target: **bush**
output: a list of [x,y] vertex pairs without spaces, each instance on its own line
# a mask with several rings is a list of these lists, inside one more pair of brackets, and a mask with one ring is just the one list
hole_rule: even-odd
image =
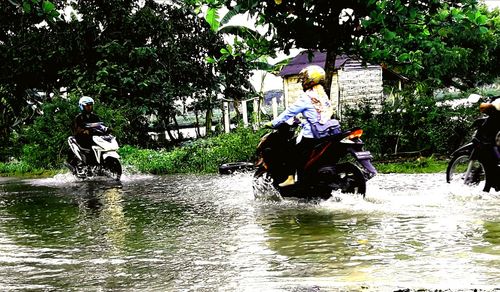
[[[74,117],[80,112],[77,106],[80,95],[70,95],[69,98],[54,97],[50,102],[46,102],[42,105],[43,115],[37,118],[32,125],[26,126],[23,130],[21,139],[23,143],[21,160],[36,168],[40,167],[49,168],[59,167],[66,158],[70,150],[66,139],[72,134],[71,127]],[[123,116],[119,111],[100,106],[96,99],[95,111],[107,125],[113,128],[113,132],[119,141],[122,134],[122,128],[125,123]],[[113,123],[112,125],[108,121]]]
[[448,155],[469,138],[471,133],[470,127],[473,121],[479,114],[477,107],[456,107],[437,105],[433,97],[412,98],[407,96],[396,100],[392,103],[385,103],[378,113],[369,106],[362,107],[357,109],[351,108],[346,110],[346,114],[342,123],[344,128],[358,126],[364,129],[364,140],[367,144],[366,148],[373,152],[378,158],[402,153],[429,156],[433,154]]
[[174,148],[169,151],[163,150],[157,151],[145,149],[140,149],[130,146],[126,146],[120,149],[124,164],[128,164],[132,165],[142,172],[157,174],[184,173],[213,173],[218,171],[218,167],[224,163],[240,161],[252,161],[255,159],[256,147],[263,131],[254,132],[250,129],[244,128],[239,128],[233,132],[213,137],[195,140],[184,144],[183,146]]

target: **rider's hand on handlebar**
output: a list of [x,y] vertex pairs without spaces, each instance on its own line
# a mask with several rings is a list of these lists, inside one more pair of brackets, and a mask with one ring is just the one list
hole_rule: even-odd
[[272,122],[267,122],[264,124],[264,128],[271,129],[273,128],[273,126]]

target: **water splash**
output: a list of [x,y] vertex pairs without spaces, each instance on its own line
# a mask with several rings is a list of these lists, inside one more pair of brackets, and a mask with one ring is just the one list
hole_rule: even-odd
[[[61,173],[49,178],[37,179],[26,180],[29,184],[39,186],[51,186],[56,187],[68,185],[74,185],[79,184],[83,182],[107,182],[114,181],[107,177],[101,176],[91,177],[83,179],[78,178],[69,172]],[[153,175],[132,173],[124,172],[121,177],[119,183],[127,183],[150,179],[154,177]]]
[[264,176],[253,178],[252,185],[254,196],[256,200],[267,201],[273,201],[278,202],[283,200],[283,198],[280,194],[278,190],[272,185],[272,180]]

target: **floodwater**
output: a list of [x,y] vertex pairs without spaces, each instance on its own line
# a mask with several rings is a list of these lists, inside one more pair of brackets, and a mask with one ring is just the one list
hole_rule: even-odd
[[379,175],[368,182],[366,198],[349,194],[335,194],[331,200],[320,202],[303,202],[276,199],[272,193],[253,194],[251,173],[241,173],[229,176],[207,175],[152,176],[124,175],[121,183],[100,180],[78,181],[64,173],[48,179],[21,180],[0,178],[0,290],[45,291],[63,290],[174,291],[382,291],[436,289],[459,291],[500,289],[500,193],[486,194],[477,189],[445,184],[445,174],[405,175]]

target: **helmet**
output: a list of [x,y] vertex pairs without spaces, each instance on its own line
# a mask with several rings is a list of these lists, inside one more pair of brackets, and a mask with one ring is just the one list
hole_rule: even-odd
[[310,65],[301,70],[299,74],[299,82],[301,82],[304,89],[306,89],[310,88],[315,85],[319,84],[325,80],[325,74],[326,76],[324,69],[319,66],[315,65]]
[[79,103],[79,107],[81,111],[83,111],[85,106],[89,104],[92,104],[93,106],[94,101],[91,97],[87,96],[84,96],[80,98]]

